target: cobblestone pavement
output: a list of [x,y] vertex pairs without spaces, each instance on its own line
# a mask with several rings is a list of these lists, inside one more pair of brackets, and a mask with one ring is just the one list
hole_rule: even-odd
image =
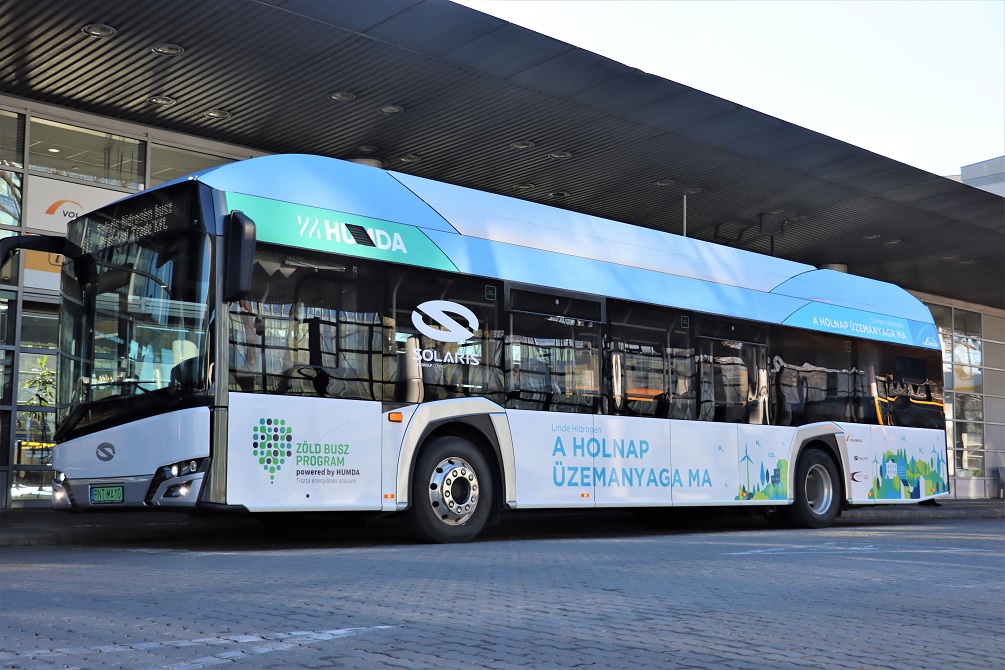
[[1001,519],[938,520],[800,531],[742,527],[715,531],[691,529],[596,529],[579,520],[562,533],[517,528],[468,545],[415,545],[405,535],[320,538],[280,544],[266,537],[185,542],[3,548],[0,566],[0,667],[5,668],[415,668],[1002,668],[1005,660],[1005,529]]

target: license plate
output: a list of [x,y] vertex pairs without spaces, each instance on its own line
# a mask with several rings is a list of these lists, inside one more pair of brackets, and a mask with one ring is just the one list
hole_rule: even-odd
[[123,486],[92,486],[90,489],[90,500],[91,504],[115,504],[124,502]]

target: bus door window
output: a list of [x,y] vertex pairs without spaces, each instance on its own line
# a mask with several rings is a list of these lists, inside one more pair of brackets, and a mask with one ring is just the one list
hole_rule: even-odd
[[712,336],[735,334],[739,339],[715,339],[704,337],[699,338],[700,398],[699,419],[731,423],[768,424],[768,385],[767,358],[765,346],[766,334],[761,327],[707,320],[699,324],[699,334],[706,333]]
[[683,317],[675,311],[613,300],[608,302],[609,328],[606,349],[605,368],[609,382],[606,398],[607,413],[630,416],[648,416],[660,418],[689,418],[693,415],[694,396],[693,392],[694,356],[689,344],[688,316]]
[[506,407],[511,408],[580,413],[594,413],[600,406],[600,321],[602,317],[601,303],[592,300],[513,289],[509,293],[510,304],[509,327],[506,338],[508,358]]
[[485,397],[501,404],[504,399],[503,366],[503,337],[498,315],[501,287],[492,281],[410,269],[406,272],[395,270],[388,273],[388,300],[394,315],[394,339],[397,363],[396,400],[410,403],[460,397]]

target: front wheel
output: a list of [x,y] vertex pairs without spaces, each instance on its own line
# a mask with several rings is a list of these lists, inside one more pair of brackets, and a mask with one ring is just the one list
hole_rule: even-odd
[[453,436],[445,436],[434,439],[423,448],[416,463],[411,490],[411,504],[408,514],[409,526],[418,537],[428,542],[447,543],[466,542],[472,540],[481,532],[490,516],[493,504],[492,474],[482,453],[472,444],[465,439]]
[[820,528],[830,526],[838,515],[840,503],[840,488],[838,470],[831,456],[820,449],[809,448],[799,457],[795,480],[795,503],[782,509],[783,513],[791,525],[802,528]]

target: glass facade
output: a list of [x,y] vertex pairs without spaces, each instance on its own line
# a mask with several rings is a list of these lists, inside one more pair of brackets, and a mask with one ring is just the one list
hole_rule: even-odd
[[926,301],[938,326],[943,346],[943,366],[946,390],[947,440],[952,453],[950,464],[956,498],[994,497],[1005,471],[1005,317],[976,310]]
[[[33,184],[31,175],[113,191],[113,199],[190,173],[239,159],[237,155],[220,155],[181,146],[185,142],[167,144],[152,141],[141,131],[130,136],[125,127],[121,134],[97,129],[101,126],[108,127],[108,120],[96,120],[95,127],[48,117],[42,110],[22,109],[17,101],[0,100],[8,109],[0,108],[0,238],[26,233],[30,224],[22,213]],[[0,508],[50,506],[52,478],[51,449],[56,422],[54,379],[57,361],[58,291],[38,285],[24,286],[29,269],[38,274],[38,263],[32,263],[29,253],[20,253],[0,269],[0,483]]]

